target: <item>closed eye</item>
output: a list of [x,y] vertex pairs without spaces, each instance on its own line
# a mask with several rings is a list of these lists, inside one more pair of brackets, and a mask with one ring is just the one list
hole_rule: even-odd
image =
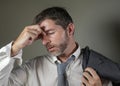
[[48,35],[51,35],[55,33],[55,30],[50,30],[45,32],[47,36]]

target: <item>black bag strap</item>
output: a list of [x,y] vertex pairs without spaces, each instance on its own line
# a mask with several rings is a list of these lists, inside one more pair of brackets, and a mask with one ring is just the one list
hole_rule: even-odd
[[86,47],[81,49],[81,53],[83,56],[83,65],[82,63],[83,70],[86,68],[89,60],[90,51],[88,46],[86,46]]

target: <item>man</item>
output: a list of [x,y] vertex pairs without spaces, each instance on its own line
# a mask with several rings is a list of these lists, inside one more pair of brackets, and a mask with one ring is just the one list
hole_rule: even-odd
[[[52,7],[44,10],[35,17],[34,24],[29,26],[26,26],[17,39],[4,47],[0,49],[0,86],[112,86],[112,84],[110,81],[101,79],[97,73],[93,68],[89,67],[85,68],[85,70],[83,70],[82,66],[83,58],[80,47],[77,43],[74,38],[74,32],[75,30],[73,21],[71,17],[65,9],[60,7]],[[26,63],[15,69],[14,68],[14,62],[19,59],[20,64],[22,61],[22,57],[21,59],[22,53],[22,49],[27,46],[32,44],[34,42],[39,39],[41,40],[43,45],[46,47],[49,54],[44,56],[40,56],[32,59],[26,62]]]

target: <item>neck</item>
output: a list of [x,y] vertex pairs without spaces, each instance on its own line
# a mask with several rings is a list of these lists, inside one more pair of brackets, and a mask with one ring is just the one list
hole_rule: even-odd
[[69,45],[68,45],[66,49],[62,55],[58,56],[58,59],[62,62],[66,62],[67,60],[70,56],[70,55],[74,53],[74,52],[77,48],[78,47],[76,43],[74,42],[72,43]]

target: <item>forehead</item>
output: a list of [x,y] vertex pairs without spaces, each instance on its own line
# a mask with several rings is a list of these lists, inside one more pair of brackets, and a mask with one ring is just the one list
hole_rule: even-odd
[[39,24],[41,29],[46,30],[53,29],[61,25],[56,25],[54,20],[48,19],[47,19],[43,21]]

